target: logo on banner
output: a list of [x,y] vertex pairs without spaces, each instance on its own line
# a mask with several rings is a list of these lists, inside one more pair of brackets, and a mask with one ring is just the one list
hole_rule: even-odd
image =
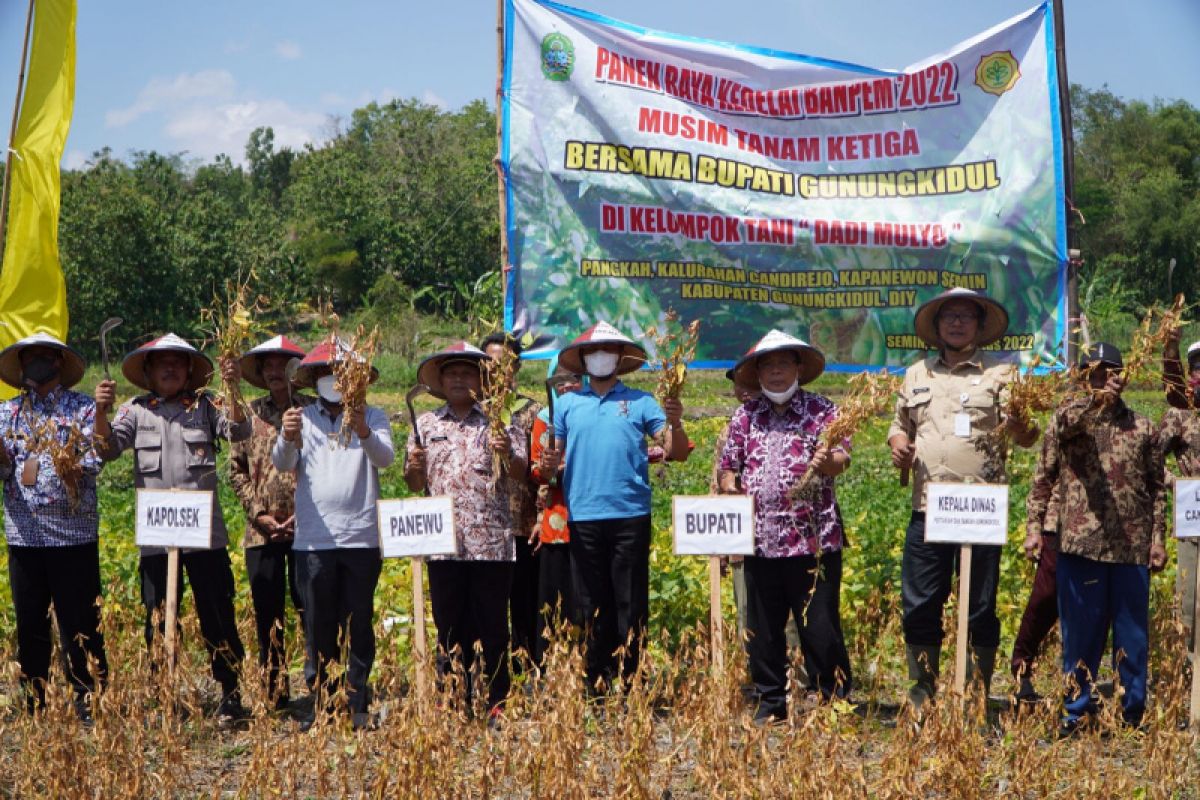
[[562,34],[555,32],[544,37],[541,44],[541,60],[543,76],[549,80],[562,82],[570,79],[575,63],[575,52],[573,44],[569,38]]
[[975,71],[975,83],[985,92],[999,96],[1013,88],[1020,76],[1019,63],[1010,51],[993,52],[982,57]]

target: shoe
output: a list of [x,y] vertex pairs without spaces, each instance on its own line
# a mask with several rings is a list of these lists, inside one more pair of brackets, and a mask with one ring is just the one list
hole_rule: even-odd
[[376,727],[375,722],[369,712],[351,712],[351,729],[357,732],[362,731],[374,730]]
[[774,711],[767,709],[760,709],[753,718],[752,723],[756,728],[762,728],[785,724],[787,721],[787,716],[786,711]]
[[935,696],[938,674],[940,654],[940,647],[934,646],[906,645],[906,657],[909,679],[914,682],[908,691],[908,701],[919,714],[924,705]]
[[488,714],[487,725],[488,730],[498,732],[502,730],[505,724],[503,709],[497,706],[490,709]]
[[74,698],[73,703],[73,708],[76,716],[81,725],[85,727],[91,727],[94,723],[89,695],[79,695]]
[[241,703],[240,696],[236,691],[225,696],[219,705],[216,714],[217,723],[223,727],[230,727],[249,718],[250,714]]
[[285,695],[278,695],[273,704],[273,708],[275,712],[282,713],[288,711],[291,703],[290,698]]
[[316,714],[310,714],[297,721],[297,731],[300,733],[307,733],[312,729],[316,722]]

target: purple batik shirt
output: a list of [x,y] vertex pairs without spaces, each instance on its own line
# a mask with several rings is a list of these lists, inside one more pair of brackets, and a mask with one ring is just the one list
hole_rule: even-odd
[[[843,545],[843,526],[831,476],[819,475],[820,489],[815,503],[790,500],[788,493],[808,468],[809,461],[820,442],[821,431],[837,416],[837,407],[827,398],[799,389],[784,413],[776,413],[771,402],[765,398],[749,401],[735,412],[729,424],[729,437],[721,457],[721,469],[738,473],[744,492],[755,500],[755,554],[762,557],[777,558],[809,555],[840,550]],[[849,442],[842,442],[841,449],[848,450]]]

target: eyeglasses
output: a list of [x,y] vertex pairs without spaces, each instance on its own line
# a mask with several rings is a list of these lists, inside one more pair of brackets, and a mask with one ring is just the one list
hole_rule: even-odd
[[939,322],[964,323],[971,321],[978,321],[978,315],[967,313],[961,313],[949,312],[938,316]]

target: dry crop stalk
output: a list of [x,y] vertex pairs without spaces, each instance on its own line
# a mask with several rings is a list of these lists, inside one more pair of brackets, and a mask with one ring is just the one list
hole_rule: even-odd
[[64,487],[71,510],[77,510],[80,498],[80,482],[83,476],[82,457],[93,447],[91,442],[73,422],[67,429],[65,441],[60,441],[58,424],[54,419],[48,418],[39,425],[32,428],[27,440],[27,457],[36,457],[44,452],[49,455],[56,474]]
[[343,411],[337,442],[344,447],[350,443],[353,432],[351,420],[359,411],[365,408],[368,387],[371,381],[372,363],[378,349],[380,333],[376,325],[368,335],[363,325],[359,325],[355,334],[347,346],[339,339],[335,329],[330,335],[331,352],[335,355],[331,368],[335,379],[335,390],[341,395]]
[[[483,392],[482,405],[488,418],[489,428],[489,437],[506,436],[517,401],[517,395],[512,388],[518,357],[507,345],[501,348],[499,359],[486,359],[483,364],[486,379],[483,383]],[[498,486],[505,468],[504,460],[499,453],[492,450],[492,473],[494,485]]]
[[646,330],[646,336],[655,341],[657,358],[655,362],[659,368],[659,375],[656,396],[659,400],[680,398],[686,383],[687,364],[694,360],[699,338],[700,320],[694,320],[680,331],[672,330],[679,321],[679,314],[672,308],[666,312],[666,321],[661,334],[657,326],[652,326]]
[[[201,310],[201,320],[210,326],[207,332],[216,345],[220,359],[239,359],[258,331],[259,327],[255,320],[255,316],[266,310],[270,302],[265,296],[257,295],[249,288],[255,274],[251,271],[244,279],[240,276],[226,283],[224,301],[218,296],[214,296],[212,307]],[[243,403],[240,383],[228,383],[222,375],[221,383],[222,389],[221,394],[226,412]]]
[[[1053,366],[1053,362],[1043,359],[1041,354],[1036,354],[1025,372],[1016,368],[1013,380],[1008,384],[1009,398],[1004,409],[1004,415],[1028,425],[1033,421],[1034,415],[1050,411],[1058,407],[1064,392],[1069,384],[1069,370],[1050,370],[1041,375],[1034,372],[1041,366]],[[992,444],[999,444],[1011,435],[1007,426],[1002,425],[990,432],[987,437]]]
[[[902,378],[883,372],[862,372],[849,379],[846,400],[839,406],[837,415],[826,427],[821,438],[821,445],[831,450],[853,437],[863,425],[889,409],[902,385]],[[816,471],[811,469],[805,472],[789,492],[789,497],[793,500],[811,502],[819,485]]]

